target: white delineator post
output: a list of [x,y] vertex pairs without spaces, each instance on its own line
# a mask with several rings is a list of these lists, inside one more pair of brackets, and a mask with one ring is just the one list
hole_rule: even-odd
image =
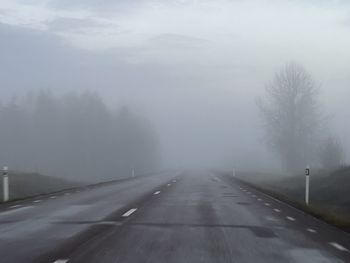
[[3,167],[3,201],[5,202],[9,201],[9,186],[8,171],[8,167],[4,166],[6,167]]
[[309,195],[310,179],[310,166],[307,166],[306,170],[305,171],[306,178],[305,191],[305,201],[306,205],[309,205]]

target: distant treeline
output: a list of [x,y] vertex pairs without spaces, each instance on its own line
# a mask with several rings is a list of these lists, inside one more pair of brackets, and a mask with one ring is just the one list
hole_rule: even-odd
[[154,171],[158,164],[158,142],[155,130],[149,121],[134,114],[127,107],[122,107],[118,110],[112,110],[106,105],[98,94],[89,92],[69,94],[58,96],[46,91],[39,91],[20,98],[14,98],[6,102],[2,101],[0,105],[0,165],[6,165],[13,169],[35,172],[78,180],[102,180],[131,176],[131,169],[135,168],[136,174]]

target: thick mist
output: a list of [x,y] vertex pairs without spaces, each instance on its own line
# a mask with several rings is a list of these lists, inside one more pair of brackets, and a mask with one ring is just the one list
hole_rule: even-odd
[[110,180],[115,178],[131,176],[133,171],[138,174],[144,174],[156,171],[159,166],[158,139],[153,127],[149,121],[134,114],[125,106],[115,111],[111,110],[96,93],[72,93],[60,96],[56,96],[46,91],[30,92],[24,97],[13,98],[8,102],[3,103],[0,108],[0,119],[1,125],[0,142],[1,147],[0,156],[2,162],[13,169],[44,174],[73,179],[77,181],[98,180]]
[[[265,88],[288,62],[294,61],[303,67],[312,78],[319,90],[318,103],[326,122],[323,127],[325,136],[318,143],[318,149],[325,147],[330,134],[345,153],[344,164],[350,155],[350,125],[346,124],[350,113],[348,105],[350,79],[349,75],[350,43],[349,4],[344,1],[214,1],[105,1],[48,1],[37,2],[4,1],[0,5],[0,92],[1,98],[0,165],[7,165],[16,169],[35,170],[46,174],[85,177],[92,178],[97,174],[103,178],[111,178],[116,174],[127,174],[134,165],[140,173],[163,169],[186,168],[244,169],[248,170],[273,171],[286,169],[279,154],[267,145],[263,119],[256,100],[266,95]],[[130,128],[123,120],[125,113],[131,120]],[[315,166],[321,166],[321,161],[313,160]],[[320,159],[318,150],[314,159]]]

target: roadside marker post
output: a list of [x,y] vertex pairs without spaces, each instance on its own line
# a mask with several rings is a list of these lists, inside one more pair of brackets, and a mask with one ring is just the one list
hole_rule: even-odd
[[3,201],[5,202],[9,201],[9,184],[8,171],[8,167],[6,166],[4,166],[2,172],[3,170]]
[[307,166],[307,167],[305,171],[306,180],[305,185],[305,201],[306,205],[309,205],[309,196],[310,180],[310,172],[311,174],[310,166]]

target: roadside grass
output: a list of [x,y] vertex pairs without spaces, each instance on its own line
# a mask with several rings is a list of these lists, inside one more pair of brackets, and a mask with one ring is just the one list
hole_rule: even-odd
[[[22,199],[29,197],[51,193],[73,188],[78,187],[84,185],[83,183],[74,182],[54,177],[42,175],[37,173],[26,173],[10,171],[9,176],[9,185],[10,201]],[[3,200],[3,181],[1,176],[0,185],[0,204]]]
[[240,172],[236,174],[237,178],[257,189],[270,195],[312,215],[346,231],[350,233],[350,167],[345,167],[334,172],[330,173],[322,171],[310,176],[310,205],[306,206],[304,201],[305,189],[305,176],[283,176],[275,174]]

